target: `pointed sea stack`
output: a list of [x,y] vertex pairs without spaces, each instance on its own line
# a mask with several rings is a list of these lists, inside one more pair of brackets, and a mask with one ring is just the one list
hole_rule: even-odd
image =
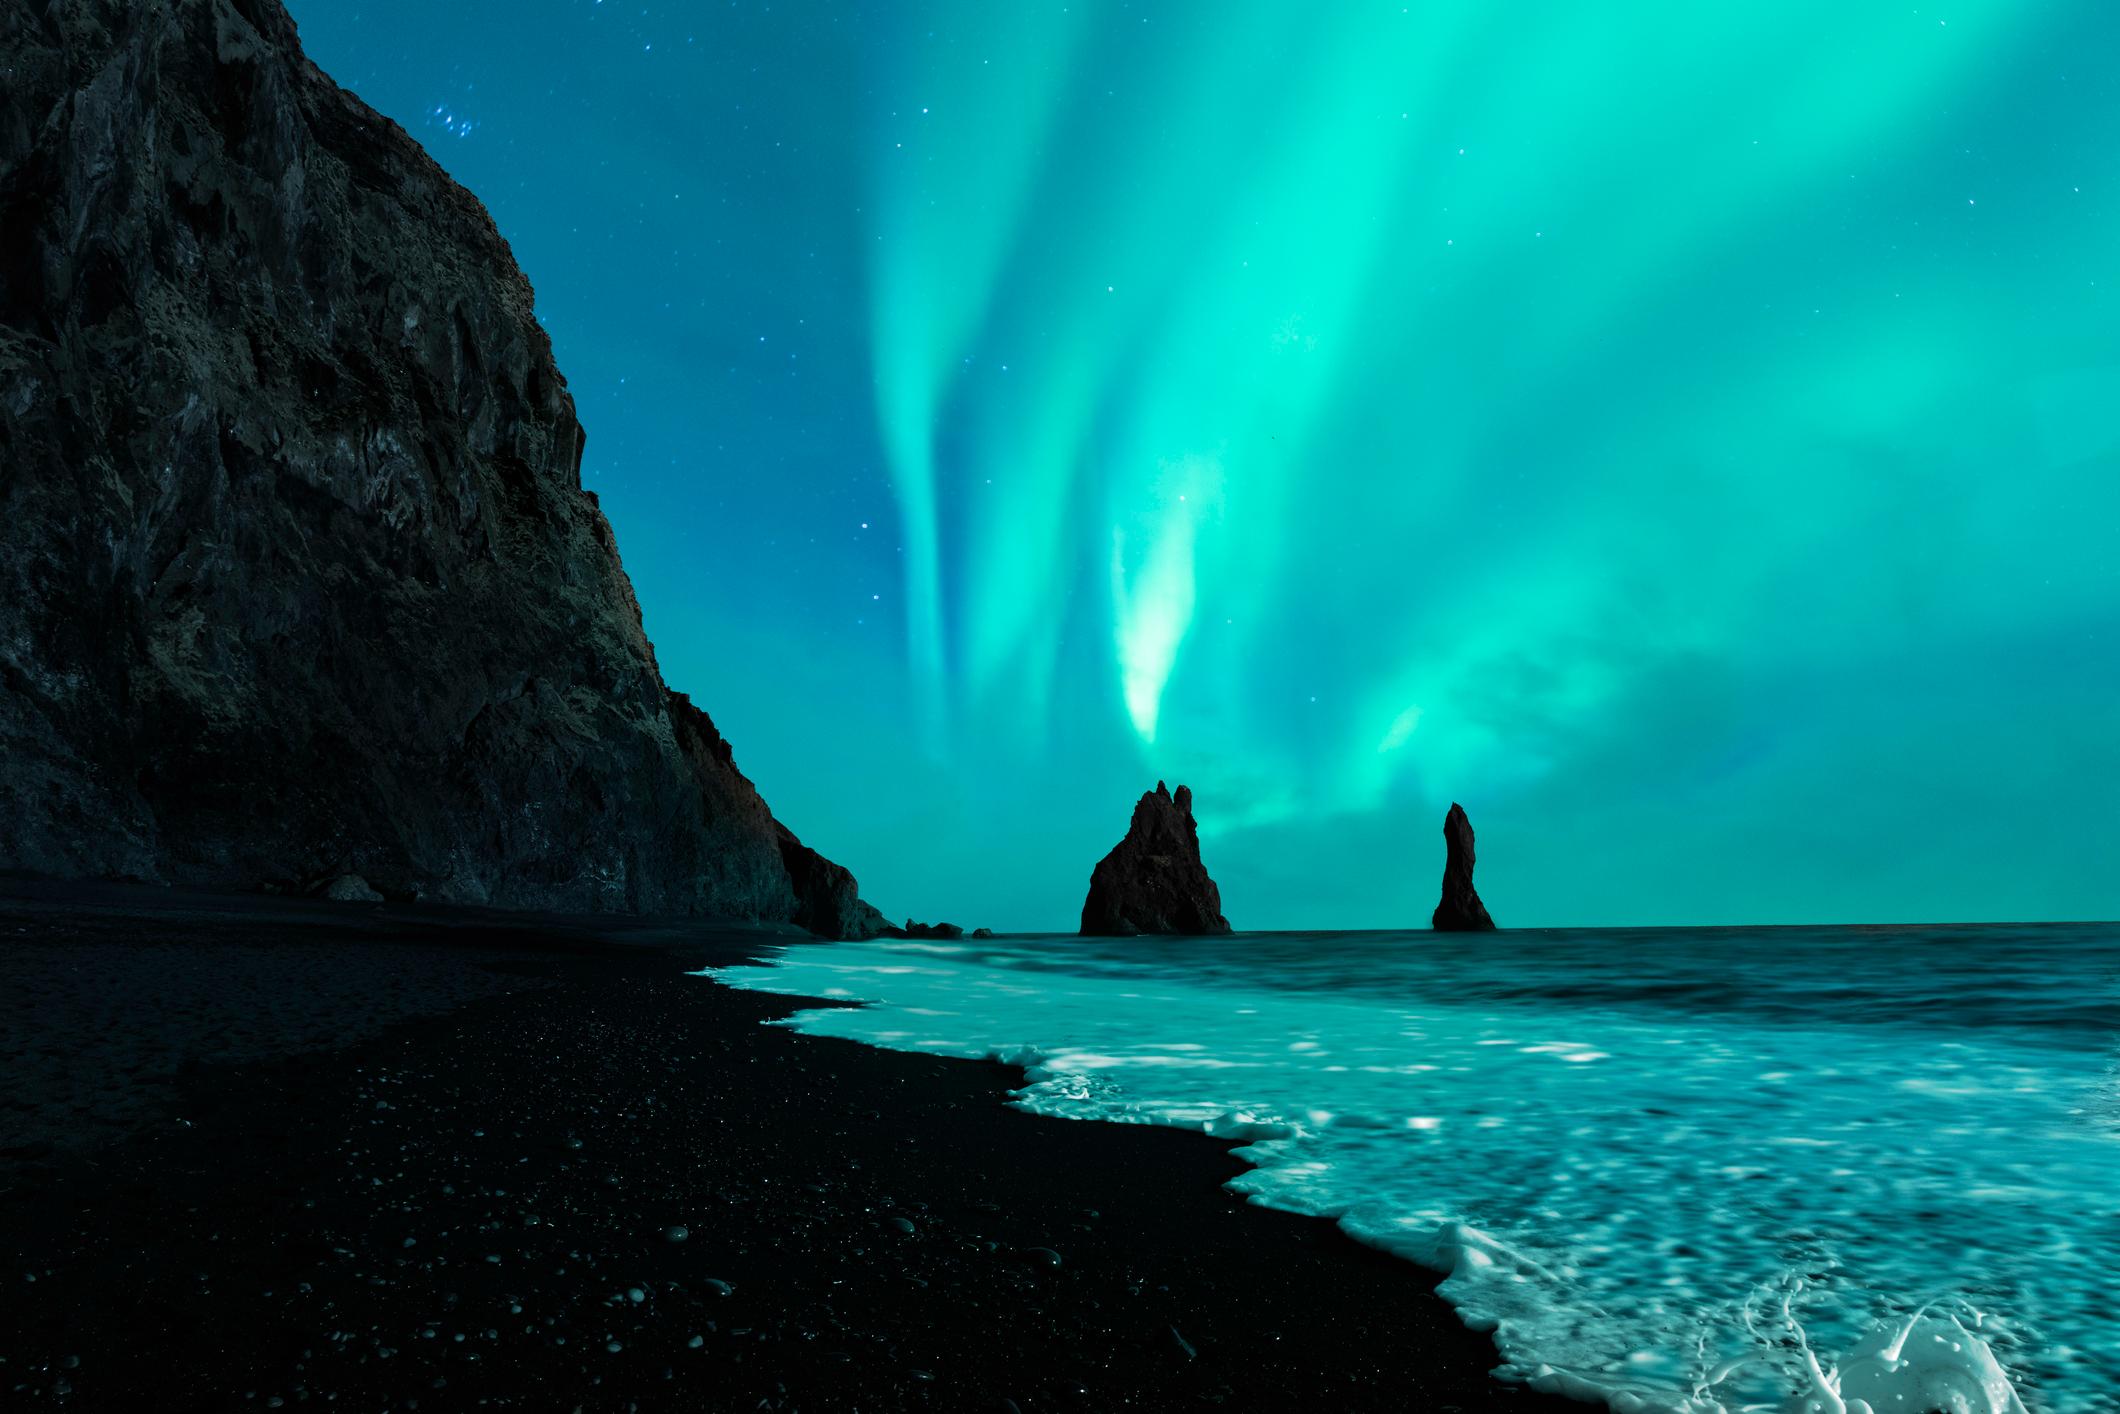
[[1475,836],[1468,818],[1460,805],[1452,803],[1442,830],[1448,847],[1440,901],[1432,916],[1432,929],[1439,931],[1494,931],[1496,926],[1474,888]]
[[1227,934],[1233,930],[1221,913],[1219,890],[1202,865],[1189,788],[1181,785],[1173,795],[1161,781],[1137,803],[1128,834],[1094,869],[1079,929],[1084,936],[1189,935]]

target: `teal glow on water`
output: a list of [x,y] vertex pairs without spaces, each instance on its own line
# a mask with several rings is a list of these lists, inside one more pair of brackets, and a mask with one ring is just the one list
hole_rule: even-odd
[[1333,1216],[1358,1237],[1452,1274],[1443,1290],[1473,1325],[1496,1327],[1508,1375],[1635,1409],[1774,1410],[1822,1398],[1802,1351],[1855,1386],[1883,1368],[1965,1393],[1966,1409],[2007,1408],[2008,1389],[1979,1391],[1975,1374],[1849,1360],[1864,1338],[1938,1301],[1912,1342],[1954,1358],[1989,1347],[2028,1407],[2057,1414],[2120,1410],[2120,1027],[2120,930],[2102,924],[2011,927],[1514,932],[1481,938],[1387,934],[1276,934],[1213,940],[1013,939],[794,947],[765,965],[713,974],[745,988],[871,1003],[798,1014],[789,1025],[896,1049],[1014,1061],[1029,1068],[1021,1105],[1053,1116],[1176,1125],[1249,1140],[1241,1189],[1271,1207]]

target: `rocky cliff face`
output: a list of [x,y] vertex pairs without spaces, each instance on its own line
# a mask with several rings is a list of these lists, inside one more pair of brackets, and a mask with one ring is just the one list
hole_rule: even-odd
[[1475,836],[1468,817],[1460,805],[1452,803],[1443,828],[1447,853],[1440,901],[1432,916],[1432,929],[1439,931],[1488,931],[1497,928],[1474,888]]
[[341,90],[305,58],[280,0],[0,0],[0,868],[247,887],[302,887],[352,873],[389,895],[560,909],[690,912],[793,921],[836,936],[880,927],[847,874],[777,824],[707,716],[664,685],[606,520],[578,480],[584,438],[522,275],[484,209],[399,128]]
[[1231,927],[1222,915],[1218,888],[1202,864],[1190,790],[1182,784],[1174,794],[1161,781],[1137,803],[1127,836],[1095,867],[1079,930],[1085,936],[1131,936],[1137,934],[1209,935],[1230,933]]

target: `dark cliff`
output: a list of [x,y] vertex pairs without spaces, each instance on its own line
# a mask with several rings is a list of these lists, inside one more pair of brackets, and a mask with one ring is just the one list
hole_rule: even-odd
[[1488,931],[1497,928],[1474,888],[1475,836],[1468,817],[1460,805],[1453,803],[1447,814],[1443,829],[1446,842],[1446,863],[1439,903],[1432,916],[1432,929],[1439,931]]
[[584,436],[523,278],[487,213],[403,131],[339,88],[306,59],[280,0],[0,0],[0,868],[236,887],[298,887],[357,873],[388,895],[542,908],[712,914],[798,922],[828,935],[869,933],[881,924],[845,870],[807,849],[775,821],[708,717],[664,685],[606,519],[578,479]]
[[1095,866],[1083,911],[1080,932],[1089,936],[1129,936],[1137,934],[1209,935],[1230,933],[1230,925],[1222,915],[1219,892],[1201,860],[1190,790],[1182,784],[1173,795],[1161,781],[1136,804],[1127,836]]

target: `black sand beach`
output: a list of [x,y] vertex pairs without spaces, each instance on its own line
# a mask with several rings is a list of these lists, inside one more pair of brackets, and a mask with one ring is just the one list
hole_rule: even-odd
[[1224,1144],[1173,1130],[1070,1124],[1006,1109],[1009,1070],[886,1053],[760,1025],[790,1004],[684,975],[788,940],[757,931],[176,895],[157,890],[2,884],[0,914],[0,1405],[24,1409],[239,1410],[325,1404],[351,1409],[818,1410],[1273,1409],[1512,1410],[1581,1408],[1492,1382],[1493,1349],[1432,1294],[1433,1277],[1357,1245],[1329,1224],[1252,1208],[1219,1187],[1239,1167]]

